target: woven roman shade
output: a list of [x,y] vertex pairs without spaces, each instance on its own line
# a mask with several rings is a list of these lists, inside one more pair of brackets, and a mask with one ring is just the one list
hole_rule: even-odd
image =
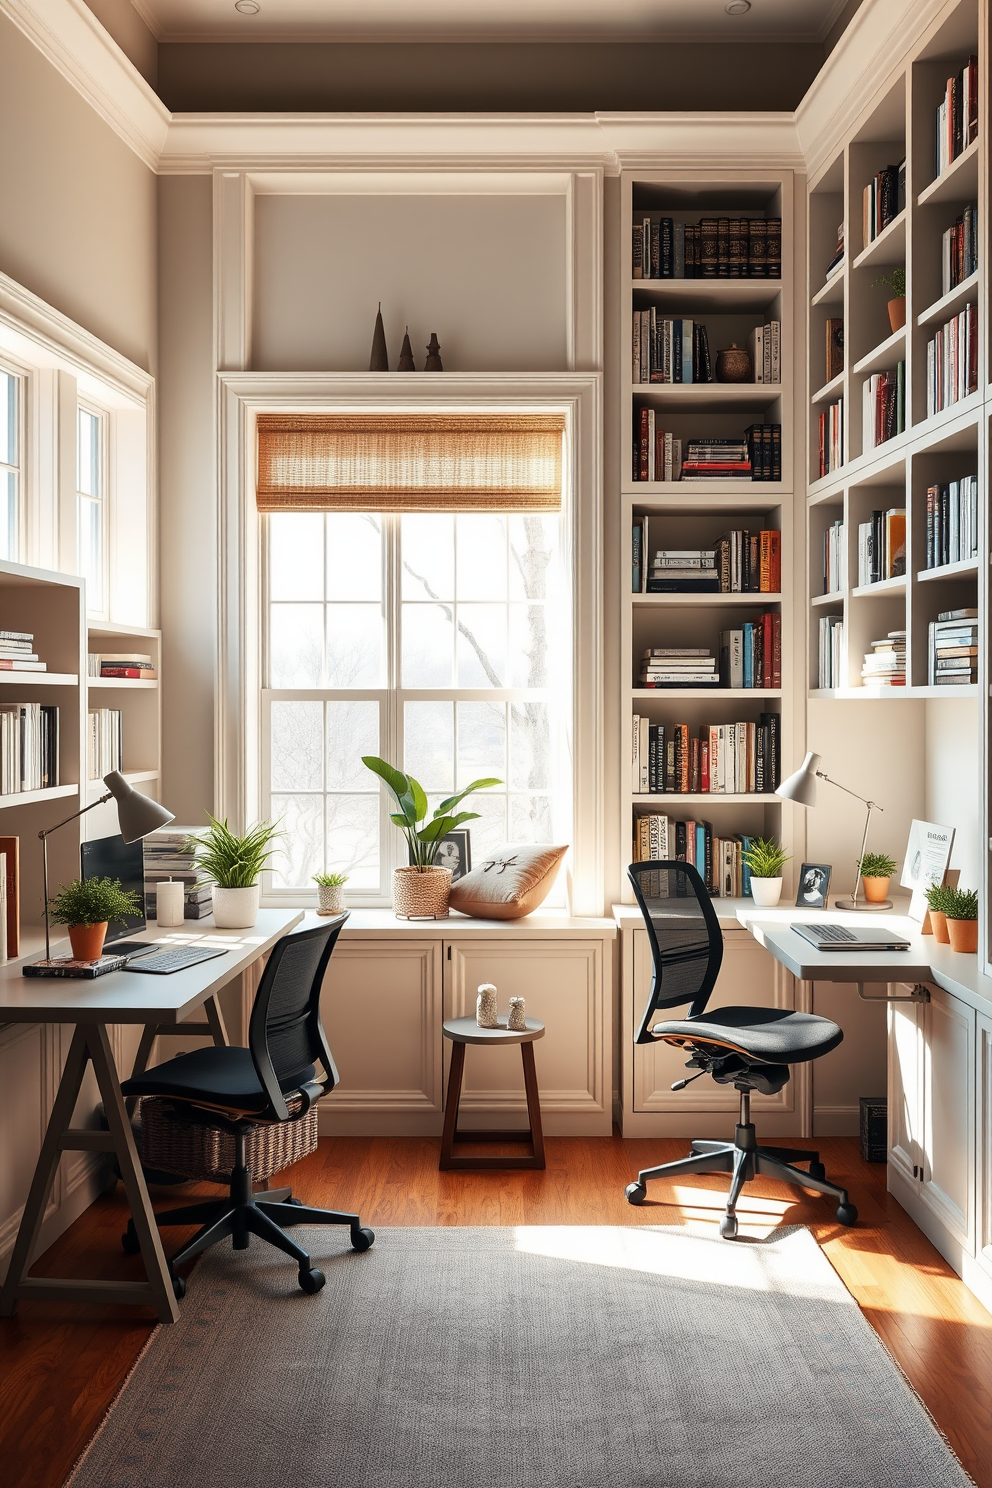
[[557,511],[561,509],[563,416],[555,415],[509,414],[464,414],[284,415],[260,414],[257,420],[257,505],[260,512],[299,511]]

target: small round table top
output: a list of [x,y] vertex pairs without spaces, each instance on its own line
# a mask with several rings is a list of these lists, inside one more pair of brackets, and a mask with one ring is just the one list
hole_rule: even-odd
[[545,1024],[537,1019],[526,1018],[526,1030],[511,1030],[507,1028],[507,1019],[505,1015],[498,1018],[498,1026],[494,1028],[479,1027],[474,1016],[470,1016],[446,1020],[443,1024],[443,1036],[455,1042],[482,1045],[505,1044],[532,1042],[544,1036]]

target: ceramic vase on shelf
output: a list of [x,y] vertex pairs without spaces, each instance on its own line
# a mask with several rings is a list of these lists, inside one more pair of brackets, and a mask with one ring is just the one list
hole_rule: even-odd
[[752,874],[750,881],[751,893],[755,905],[761,907],[773,907],[778,904],[781,894],[783,880],[781,876],[770,878],[764,878],[756,877]]
[[68,925],[67,929],[73,958],[82,961],[96,961],[101,957],[109,922],[105,921],[99,923]]
[[956,919],[945,916],[947,936],[952,950],[956,952],[974,954],[978,947],[978,919]]
[[865,899],[869,903],[882,905],[887,899],[890,876],[862,876],[861,881]]
[[434,919],[447,917],[449,910],[448,902],[451,884],[451,869],[439,867],[419,868],[414,865],[395,869],[393,875],[393,901],[394,913],[398,918],[411,919]]
[[212,907],[215,926],[219,928],[230,929],[252,928],[255,924],[260,902],[260,886],[232,888],[226,888],[214,885],[212,892]]
[[718,351],[716,359],[716,381],[722,383],[745,383],[752,381],[751,357],[746,349],[737,347],[735,342],[729,347]]
[[906,300],[904,295],[887,301],[887,307],[891,330],[894,333],[906,325]]

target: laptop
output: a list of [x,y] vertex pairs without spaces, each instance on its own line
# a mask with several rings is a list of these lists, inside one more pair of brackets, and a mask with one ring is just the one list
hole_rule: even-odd
[[82,880],[107,877],[119,880],[123,889],[133,891],[141,908],[135,913],[110,922],[105,939],[105,955],[133,959],[154,953],[160,948],[155,942],[131,939],[132,934],[146,930],[143,842],[125,843],[121,834],[84,841],[80,849]]
[[834,922],[810,923],[792,922],[790,928],[805,939],[819,951],[830,952],[841,950],[884,951],[907,950],[911,948],[911,942],[878,926],[854,927]]

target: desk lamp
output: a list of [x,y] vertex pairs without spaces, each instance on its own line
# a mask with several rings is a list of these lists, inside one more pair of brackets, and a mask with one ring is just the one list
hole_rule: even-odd
[[795,801],[803,806],[812,807],[816,804],[818,779],[823,779],[866,805],[867,813],[858,864],[858,874],[853,898],[835,899],[835,908],[847,910],[876,910],[892,908],[892,901],[886,900],[877,904],[859,900],[861,877],[861,866],[864,859],[872,811],[884,809],[876,803],[863,797],[832,779],[818,768],[822,757],[810,751],[805,757],[802,766],[778,786],[775,793],[782,798]]
[[45,938],[45,960],[50,960],[49,883],[48,876],[47,837],[92,809],[114,798],[117,803],[118,818],[121,835],[125,843],[133,843],[174,819],[174,815],[159,803],[135,790],[120,772],[115,770],[104,776],[104,784],[109,788],[106,793],[50,828],[42,830],[38,835],[43,847],[43,871]]

